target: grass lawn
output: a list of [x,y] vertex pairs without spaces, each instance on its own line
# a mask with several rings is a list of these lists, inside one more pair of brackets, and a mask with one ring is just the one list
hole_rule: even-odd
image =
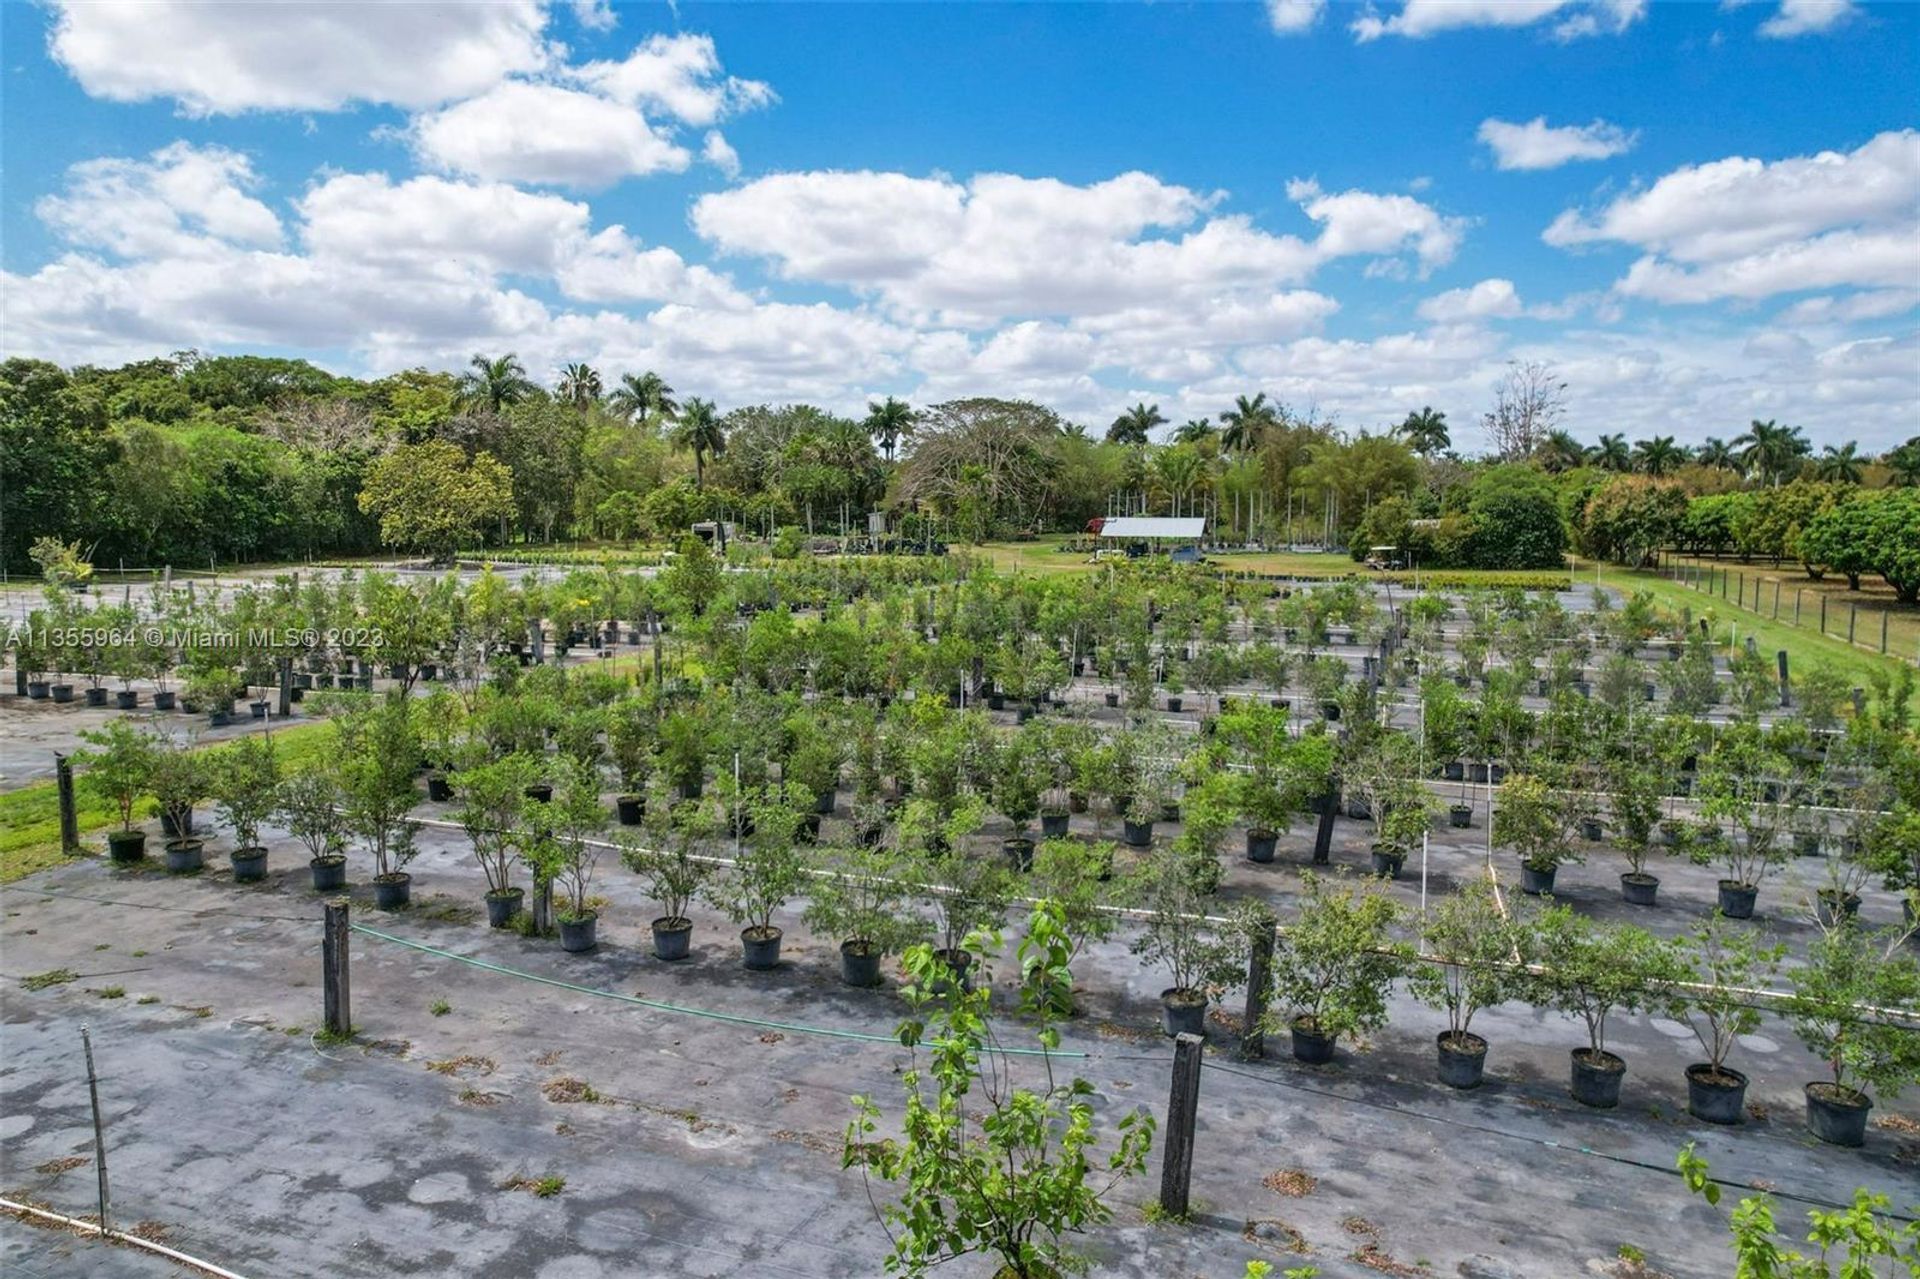
[[[0,795],[0,883],[8,883],[71,859],[60,848],[58,793],[56,782],[45,781]],[[328,724],[310,723],[274,730],[275,753],[283,769],[304,765],[324,751],[332,737]],[[75,788],[78,823],[82,837],[104,830],[118,820],[114,806],[94,794],[77,775]],[[216,756],[232,743],[220,743],[199,748]],[[143,815],[148,805],[142,803],[135,811]]]
[[[1775,622],[1684,585],[1677,584],[1657,573],[1603,566],[1598,577],[1603,584],[1622,592],[1648,591],[1662,608],[1675,612],[1690,607],[1695,618],[1709,618],[1716,641],[1742,643],[1752,635],[1762,651],[1769,654],[1784,649],[1789,655],[1790,671],[1804,671],[1815,665],[1829,665],[1845,673],[1852,684],[1870,688],[1869,673],[1876,671],[1892,672],[1900,667],[1900,660],[1850,646],[1845,640],[1820,635],[1816,629],[1794,627],[1785,621]],[[1594,581],[1594,564],[1577,561],[1573,577],[1577,585]]]
[[1860,591],[1849,590],[1844,576],[1829,573],[1820,581],[1812,580],[1792,562],[1778,569],[1760,563],[1742,564],[1737,561],[1674,557],[1671,562],[1686,568],[1723,574],[1728,580],[1722,609],[1733,609],[1735,592],[1745,596],[1746,608],[1771,620],[1778,600],[1779,619],[1784,623],[1794,616],[1796,597],[1799,603],[1798,628],[1815,634],[1821,630],[1821,600],[1826,600],[1826,633],[1844,642],[1853,608],[1859,606],[1855,639],[1862,648],[1878,649],[1885,618],[1888,653],[1911,661],[1920,656],[1920,605],[1899,603],[1891,586],[1875,574],[1862,575]]

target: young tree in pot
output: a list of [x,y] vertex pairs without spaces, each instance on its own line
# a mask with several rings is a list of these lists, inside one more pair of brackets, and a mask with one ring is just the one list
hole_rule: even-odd
[[1501,788],[1494,816],[1494,840],[1513,849],[1521,861],[1524,891],[1537,895],[1551,895],[1558,865],[1577,860],[1572,843],[1579,816],[1578,800],[1569,789],[1539,774],[1522,774],[1509,778]]
[[598,911],[590,891],[600,852],[598,837],[607,825],[608,815],[600,802],[598,773],[588,765],[576,760],[568,762],[562,785],[551,803],[527,803],[524,821],[533,828],[539,849],[534,858],[549,873],[543,877],[561,892],[557,917],[564,951],[581,954],[596,948]]
[[410,876],[404,869],[417,854],[418,825],[408,816],[421,799],[413,780],[420,755],[407,700],[393,695],[374,707],[356,708],[335,721],[338,738],[335,754],[342,794],[345,827],[373,857],[375,902],[380,909],[402,909],[410,901]]
[[1748,1078],[1725,1064],[1739,1036],[1757,1032],[1762,1020],[1747,991],[1768,986],[1785,954],[1785,945],[1764,946],[1749,929],[1731,927],[1716,910],[1693,934],[1690,954],[1683,949],[1680,959],[1688,989],[1674,991],[1668,1015],[1687,1023],[1707,1055],[1707,1061],[1687,1066],[1685,1073],[1689,1096],[1689,1114],[1708,1123],[1729,1124],[1741,1123]]
[[1376,884],[1336,885],[1308,871],[1298,916],[1280,935],[1274,962],[1274,992],[1285,1010],[1296,1059],[1317,1065],[1331,1061],[1339,1037],[1384,1025],[1388,990],[1404,963],[1405,949],[1389,932],[1400,911]]
[[456,818],[468,838],[486,879],[485,903],[490,928],[508,928],[522,907],[525,891],[512,882],[518,832],[527,817],[526,790],[538,776],[540,766],[530,757],[516,752],[501,759],[478,763],[454,773],[450,780],[458,802]]
[[1437,1037],[1439,1079],[1453,1088],[1475,1088],[1482,1082],[1488,1049],[1487,1041],[1469,1030],[1475,1013],[1526,993],[1525,964],[1531,961],[1534,935],[1530,925],[1504,911],[1491,882],[1474,878],[1430,906],[1419,933],[1426,953],[1410,972],[1409,988],[1420,1001],[1447,1014],[1449,1027]]
[[1003,842],[1002,848],[1014,870],[1024,872],[1031,868],[1035,845],[1029,833],[1039,810],[1043,781],[1042,762],[1036,755],[1033,736],[1025,730],[1002,742],[992,754],[992,792],[994,807],[1012,823],[1014,834]]
[[1615,742],[1603,768],[1606,788],[1611,792],[1610,813],[1614,842],[1626,858],[1629,868],[1620,878],[1623,899],[1634,905],[1654,906],[1660,880],[1646,870],[1663,807],[1664,774],[1654,761],[1636,756],[1630,743]]
[[420,700],[417,712],[421,742],[428,768],[427,781],[429,799],[439,802],[450,800],[455,795],[447,776],[456,766],[467,720],[465,704],[450,688],[439,687]]
[[1726,873],[1719,885],[1719,909],[1730,918],[1750,918],[1764,877],[1789,856],[1783,836],[1794,826],[1805,795],[1797,770],[1767,731],[1752,722],[1728,725],[1701,764],[1696,788],[1701,818],[1711,823],[1732,825],[1734,837],[1707,842],[1696,854],[1696,858],[1717,857]]
[[116,863],[137,862],[147,855],[147,832],[133,828],[133,810],[152,783],[161,757],[153,738],[124,719],[110,719],[104,728],[90,729],[80,734],[81,740],[93,744],[94,750],[76,752],[74,760],[87,770],[80,777],[88,789],[113,806],[120,820],[120,829],[107,832],[107,852]]
[[618,821],[624,826],[636,826],[642,822],[646,808],[645,792],[654,764],[653,752],[657,723],[652,707],[640,698],[625,698],[610,709],[607,725],[607,740],[610,754],[619,778],[621,793],[615,798]]
[[312,886],[316,891],[329,892],[345,889],[345,830],[340,810],[342,798],[337,778],[328,763],[315,763],[292,773],[281,782],[276,799],[276,817],[285,828],[308,849]]
[[[1051,1009],[1052,992],[1071,984],[1067,941],[1054,911],[1044,902],[1033,910],[1022,951],[1021,1011],[1038,1022],[1039,1087],[1021,1087],[1010,1072],[1014,1062],[993,1051],[996,1037],[988,1021],[991,991],[952,992],[949,969],[931,946],[915,946],[906,953],[910,1015],[899,1027],[899,1039],[914,1056],[903,1076],[905,1103],[900,1140],[878,1140],[880,1109],[868,1096],[855,1097],[856,1116],[847,1127],[843,1164],[903,1188],[899,1201],[879,1210],[893,1247],[884,1264],[889,1273],[920,1275],[932,1266],[976,1253],[994,1254],[1001,1263],[996,1279],[1054,1279],[1087,1266],[1067,1246],[1068,1236],[1111,1219],[1106,1198],[1121,1181],[1144,1171],[1154,1129],[1152,1115],[1142,1108],[1119,1119],[1115,1149],[1098,1161],[1092,1085],[1084,1079],[1058,1080],[1050,1055],[1060,1042]],[[971,935],[972,945],[996,948],[998,937],[983,931]],[[923,1045],[931,1052],[924,1073],[917,1054]]]
[[978,798],[970,797],[960,802],[944,820],[930,802],[916,798],[907,802],[893,831],[897,847],[915,879],[926,886],[935,924],[936,955],[963,990],[972,988],[977,957],[964,943],[971,934],[999,928],[1014,894],[1013,878],[1001,861],[971,855],[966,844],[981,825],[984,809]]
[[801,790],[805,814],[811,818],[810,828],[817,831],[819,817],[832,813],[844,757],[838,738],[824,731],[814,731],[802,740],[787,758],[783,767],[782,778]]
[[1632,925],[1602,925],[1561,905],[1544,911],[1538,922],[1538,959],[1543,971],[1535,978],[1536,1001],[1582,1019],[1589,1035],[1588,1047],[1572,1050],[1572,1096],[1585,1105],[1604,1109],[1617,1105],[1626,1062],[1606,1049],[1607,1020],[1611,1014],[1661,1006],[1663,998],[1655,986],[1681,979],[1685,970],[1671,945]]
[[[1132,905],[1132,881],[1114,876],[1113,869],[1117,848],[1109,840],[1086,843],[1068,839],[1043,840],[1036,849],[1030,882],[1033,894],[1057,906],[1069,945],[1069,960],[1075,959],[1089,942],[1103,942],[1112,937],[1121,919],[1115,908]],[[1072,988],[1055,991],[1054,1012],[1061,1017],[1072,1016],[1074,1009]]]
[[1797,1035],[1813,1054],[1827,1063],[1832,1078],[1806,1084],[1807,1128],[1823,1141],[1844,1146],[1861,1146],[1872,1101],[1867,1087],[1889,1097],[1920,1078],[1920,1033],[1869,1012],[1869,1008],[1912,1008],[1920,1005],[1920,962],[1900,950],[1911,930],[1871,931],[1850,919],[1814,940],[1805,965],[1791,971],[1793,994],[1788,1013]]
[[864,988],[880,984],[883,958],[926,940],[931,926],[922,915],[905,909],[909,891],[902,882],[898,853],[886,848],[856,845],[822,849],[813,860],[805,922],[822,936],[840,938],[841,976],[845,985]]
[[693,798],[701,795],[707,761],[706,727],[691,709],[675,709],[662,718],[659,730],[660,770],[682,798]]
[[783,930],[772,922],[773,915],[799,890],[804,867],[795,843],[805,809],[811,801],[796,788],[769,787],[751,802],[752,831],[732,868],[714,880],[707,890],[709,900],[734,923],[742,926],[743,963],[751,970],[769,970],[778,966]]
[[1132,954],[1165,971],[1172,984],[1161,993],[1164,1032],[1170,1037],[1183,1033],[1206,1035],[1205,1015],[1211,997],[1210,986],[1221,976],[1230,949],[1205,916],[1219,875],[1215,860],[1175,850],[1144,862],[1131,888],[1131,897],[1146,914],[1141,935],[1133,942]]
[[224,667],[203,665],[191,670],[185,682],[185,698],[194,708],[207,712],[212,727],[222,727],[230,722],[234,695],[234,676],[232,671]]
[[648,845],[643,847],[630,839],[623,839],[621,856],[625,865],[642,879],[646,894],[662,911],[651,923],[654,956],[668,962],[688,958],[692,928],[690,905],[712,874],[714,868],[695,851],[712,836],[716,828],[711,808],[696,799],[673,804],[666,795],[657,794],[647,810],[645,829]]
[[213,777],[213,790],[220,816],[234,832],[236,846],[229,854],[236,882],[250,882],[265,878],[268,850],[260,843],[259,828],[274,812],[281,775],[273,747],[270,731],[246,737],[223,749]]

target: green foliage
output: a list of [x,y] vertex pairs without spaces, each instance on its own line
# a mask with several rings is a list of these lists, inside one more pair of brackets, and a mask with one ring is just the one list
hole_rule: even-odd
[[1303,878],[1304,893],[1297,916],[1281,933],[1274,960],[1275,995],[1289,1022],[1297,1022],[1317,1033],[1336,1037],[1373,1029],[1385,1023],[1387,992],[1404,964],[1406,948],[1392,937],[1391,928],[1400,910],[1375,884],[1333,883],[1309,872]]
[[242,738],[227,748],[214,768],[212,789],[221,817],[233,831],[238,849],[249,849],[259,846],[259,827],[273,814],[279,794],[280,772],[270,732]]
[[[1817,1208],[1808,1211],[1809,1230],[1803,1240],[1819,1249],[1813,1257],[1780,1246],[1791,1238],[1776,1223],[1773,1200],[1765,1194],[1743,1198],[1730,1216],[1735,1266],[1731,1279],[1874,1279],[1877,1259],[1886,1259],[1889,1279],[1900,1269],[1920,1277],[1920,1223],[1911,1219],[1920,1204],[1908,1209],[1909,1219],[1903,1223],[1889,1212],[1895,1206],[1890,1195],[1857,1188],[1851,1206],[1837,1211]],[[1690,1142],[1680,1152],[1676,1161],[1687,1190],[1717,1207],[1721,1197],[1721,1184],[1711,1179],[1709,1165]]]
[[1790,970],[1793,992],[1788,1014],[1801,1041],[1829,1066],[1834,1087],[1857,1090],[1864,1085],[1891,1096],[1920,1078],[1920,1037],[1910,1029],[1869,1015],[1865,1008],[1912,1008],[1920,1005],[1920,961],[1900,951],[1904,935],[1892,929],[1879,934],[1851,920],[1825,932],[1811,945],[1805,965]]
[[429,553],[437,559],[446,559],[492,522],[504,519],[513,509],[513,474],[484,449],[469,461],[457,446],[437,440],[414,445],[401,445],[371,464],[357,500],[361,511],[379,518],[381,540],[389,546]]
[[342,797],[336,772],[328,761],[317,761],[304,767],[293,770],[281,781],[276,797],[275,815],[283,826],[306,846],[311,859],[340,855],[343,851],[346,831],[340,809]]
[[686,924],[691,903],[713,873],[713,866],[695,851],[716,829],[709,806],[694,799],[671,805],[664,793],[655,793],[647,809],[644,830],[647,843],[642,843],[630,832],[621,832],[621,858],[626,867],[641,878],[646,895],[662,908],[661,922],[671,927]]
[[1526,867],[1545,873],[1568,861],[1578,860],[1572,844],[1583,809],[1582,799],[1570,787],[1537,774],[1522,774],[1509,777],[1501,788],[1494,814],[1494,839],[1514,850]]
[[1716,910],[1692,935],[1690,952],[1683,950],[1677,955],[1686,981],[1699,988],[1675,992],[1667,1015],[1686,1021],[1707,1054],[1707,1063],[1718,1072],[1739,1037],[1754,1033],[1761,1024],[1761,1015],[1744,992],[1768,987],[1786,950],[1784,945],[1765,946],[1751,930],[1731,924]]
[[897,953],[926,939],[930,925],[923,915],[907,908],[908,891],[903,882],[898,854],[886,846],[857,846],[821,848],[811,862],[812,877],[807,881],[810,898],[804,917],[806,923],[822,935],[854,944],[862,954],[879,955]]
[[132,830],[134,809],[139,799],[154,782],[164,750],[154,736],[137,728],[128,719],[116,717],[99,729],[83,731],[79,736],[96,749],[76,753],[73,759],[85,769],[80,780],[87,788],[116,809],[123,830]]
[[1474,878],[1431,905],[1419,931],[1427,959],[1441,962],[1419,962],[1410,969],[1409,987],[1417,999],[1448,1014],[1448,1032],[1456,1038],[1467,1034],[1477,1011],[1528,993],[1528,980],[1522,966],[1531,960],[1535,934],[1527,922],[1514,918],[1504,909],[1489,882]]
[[1536,952],[1542,971],[1533,979],[1534,1001],[1581,1018],[1588,1032],[1590,1052],[1605,1053],[1607,1020],[1613,1012],[1663,1006],[1662,986],[1683,979],[1686,969],[1676,947],[1633,925],[1598,923],[1561,905],[1543,911],[1536,926]]
[[[1118,1120],[1113,1148],[1102,1156],[1090,1082],[1056,1077],[1051,1056],[1060,1039],[1052,1011],[1054,990],[1071,986],[1069,941],[1057,910],[1043,903],[1032,912],[1021,952],[1021,1011],[1038,1023],[1035,1037],[1041,1051],[1034,1087],[1015,1082],[1016,1061],[990,1053],[996,1039],[988,1020],[991,991],[953,989],[944,963],[924,944],[906,954],[910,1014],[898,1034],[913,1058],[902,1080],[905,1102],[898,1139],[875,1140],[882,1111],[872,1097],[855,1096],[856,1114],[846,1132],[843,1164],[899,1188],[899,1198],[878,1210],[893,1242],[885,1264],[889,1274],[919,1276],[940,1263],[980,1251],[999,1257],[1004,1273],[1022,1279],[1044,1279],[1084,1265],[1069,1248],[1070,1236],[1111,1219],[1107,1197],[1121,1182],[1144,1171],[1154,1132],[1152,1115],[1140,1108]],[[977,933],[967,941],[979,949],[996,948],[997,940]]]
[[354,708],[333,721],[337,737],[336,759],[343,810],[343,826],[373,857],[377,878],[400,873],[417,853],[418,825],[407,816],[421,799],[413,779],[421,754],[406,698],[392,697],[369,707]]

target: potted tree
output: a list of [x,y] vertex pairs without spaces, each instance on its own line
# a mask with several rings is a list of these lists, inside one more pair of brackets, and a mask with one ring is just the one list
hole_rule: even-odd
[[[1043,840],[1036,851],[1030,882],[1033,896],[1056,905],[1068,944],[1068,959],[1075,959],[1089,942],[1107,941],[1120,923],[1120,909],[1133,905],[1134,882],[1113,876],[1116,848],[1109,840],[1084,843],[1068,839]],[[1073,992],[1071,986],[1054,991],[1054,1011],[1063,1017],[1073,1013]]]
[[1611,796],[1610,809],[1615,842],[1628,862],[1628,870],[1619,877],[1623,899],[1632,905],[1655,906],[1660,880],[1647,871],[1648,858],[1653,848],[1662,805],[1663,775],[1650,761],[1636,758],[1629,743],[1617,742],[1612,746],[1604,773]]
[[527,820],[525,791],[539,771],[532,758],[516,752],[501,759],[480,763],[456,772],[450,779],[459,803],[456,816],[486,877],[485,905],[490,928],[507,928],[523,906],[524,890],[512,882],[518,832]]
[[1307,871],[1299,915],[1281,934],[1274,961],[1274,993],[1287,1012],[1294,1056],[1305,1063],[1323,1064],[1332,1060],[1338,1037],[1385,1024],[1387,993],[1404,960],[1405,949],[1390,933],[1399,907],[1376,886],[1335,885]]
[[404,868],[416,857],[418,825],[408,816],[421,799],[413,781],[421,753],[409,715],[410,701],[395,695],[375,706],[351,710],[334,721],[338,736],[336,755],[345,829],[358,840],[375,862],[373,883],[376,908],[400,910],[409,904],[411,876]]
[[235,882],[255,882],[266,876],[268,849],[260,843],[259,829],[274,811],[280,775],[269,732],[244,738],[222,749],[222,757],[214,772],[213,792],[221,816],[234,833],[235,845],[230,856]]
[[889,848],[857,846],[822,849],[812,866],[811,898],[803,919],[822,936],[840,938],[841,980],[848,986],[865,988],[880,984],[883,957],[924,940],[930,929],[925,917],[904,908],[908,893],[901,880],[897,853]]
[[553,802],[528,804],[526,821],[533,828],[537,850],[534,857],[547,872],[542,879],[560,888],[561,898],[558,920],[563,951],[580,954],[596,948],[598,911],[589,892],[599,857],[598,836],[607,824],[607,813],[600,803],[597,773],[589,766],[576,760],[569,762],[563,784]]
[[1028,833],[1039,810],[1043,780],[1042,762],[1036,755],[1031,734],[1024,730],[999,745],[992,755],[992,791],[994,806],[1012,825],[1014,833],[1001,846],[1014,870],[1024,872],[1032,867],[1034,842]]
[[697,798],[702,792],[707,756],[706,727],[690,709],[677,709],[662,717],[659,733],[660,768],[682,798]]
[[915,798],[906,804],[893,830],[897,848],[917,881],[927,886],[935,924],[936,955],[962,990],[971,990],[977,957],[965,944],[968,937],[1000,926],[1013,894],[1012,877],[1002,864],[969,854],[967,842],[980,826],[983,811],[979,800],[971,797],[959,802],[944,820],[932,802]]
[[811,798],[794,788],[768,787],[751,801],[752,832],[731,870],[713,881],[707,890],[710,901],[742,929],[743,963],[749,970],[764,971],[778,967],[783,930],[772,922],[773,915],[798,891],[803,865],[795,843],[804,807],[811,807]]
[[145,855],[145,832],[134,828],[134,808],[153,782],[159,757],[154,740],[124,719],[115,718],[100,729],[84,731],[79,735],[95,749],[80,752],[76,759],[86,767],[83,779],[88,789],[115,808],[120,828],[108,831],[107,840],[111,860],[118,865],[141,862]]
[[1164,971],[1172,984],[1161,992],[1163,1030],[1170,1038],[1182,1034],[1206,1035],[1205,1016],[1210,999],[1209,986],[1221,967],[1225,944],[1207,918],[1206,908],[1218,876],[1217,864],[1189,853],[1178,852],[1148,860],[1142,867],[1132,895],[1145,913],[1142,930],[1131,949],[1136,956]]
[[638,826],[642,822],[646,807],[645,791],[654,763],[652,749],[655,738],[655,720],[650,706],[637,698],[628,698],[615,705],[609,716],[607,734],[609,750],[620,781],[621,791],[614,800],[619,823],[624,826]]
[[626,867],[641,877],[648,897],[662,909],[651,925],[654,954],[666,962],[688,958],[693,924],[689,915],[690,904],[711,874],[711,864],[694,852],[701,841],[711,836],[715,828],[710,808],[694,799],[673,804],[658,795],[645,814],[648,847],[623,837],[621,857]]
[[1920,1077],[1920,1033],[1869,1014],[1868,1008],[1910,1008],[1920,1004],[1920,961],[1899,951],[1906,932],[1891,930],[1875,933],[1849,920],[1815,939],[1805,965],[1791,971],[1793,995],[1788,1012],[1796,1033],[1809,1050],[1827,1063],[1832,1077],[1805,1085],[1807,1127],[1820,1140],[1843,1146],[1862,1146],[1872,1098],[1866,1087],[1890,1096]]
[[1474,1014],[1525,992],[1525,965],[1531,958],[1534,937],[1531,928],[1502,909],[1491,882],[1475,878],[1431,905],[1419,931],[1425,954],[1410,972],[1409,987],[1417,999],[1447,1014],[1448,1028],[1437,1036],[1438,1076],[1443,1083],[1458,1089],[1478,1088],[1483,1079],[1488,1047],[1485,1039],[1469,1030]]
[[1577,801],[1571,790],[1536,774],[1517,774],[1503,785],[1494,817],[1494,839],[1512,848],[1521,859],[1523,891],[1535,895],[1551,895],[1558,865],[1578,860],[1572,844],[1578,818]]
[[434,802],[447,802],[455,796],[449,773],[457,767],[466,719],[465,707],[458,695],[448,688],[438,687],[421,700],[418,709],[421,742],[427,763],[427,797]]
[[1719,885],[1719,910],[1731,919],[1751,918],[1764,877],[1789,856],[1782,836],[1794,827],[1804,794],[1795,769],[1759,724],[1743,722],[1728,725],[1701,766],[1696,787],[1701,818],[1715,825],[1731,825],[1733,837],[1699,842],[1692,853],[1697,861],[1719,860],[1725,873]]
[[319,892],[336,892],[345,888],[345,830],[340,812],[341,794],[336,777],[328,764],[320,763],[296,771],[282,781],[277,796],[276,816],[282,825],[308,849],[312,888]]
[[1582,1019],[1588,1031],[1588,1047],[1572,1050],[1572,1096],[1584,1105],[1606,1109],[1616,1106],[1627,1063],[1606,1049],[1607,1019],[1614,1011],[1634,1011],[1657,1004],[1656,984],[1676,981],[1684,971],[1669,944],[1632,925],[1603,925],[1560,905],[1543,912],[1538,925],[1540,973],[1535,981],[1539,1002]]
[[1741,1123],[1748,1077],[1725,1063],[1739,1036],[1756,1032],[1762,1020],[1746,991],[1768,985],[1785,953],[1785,945],[1763,946],[1749,930],[1729,927],[1717,911],[1692,934],[1692,953],[1680,955],[1688,988],[1675,992],[1669,1014],[1688,1023],[1708,1059],[1685,1068],[1690,1114],[1706,1122],[1727,1125]]

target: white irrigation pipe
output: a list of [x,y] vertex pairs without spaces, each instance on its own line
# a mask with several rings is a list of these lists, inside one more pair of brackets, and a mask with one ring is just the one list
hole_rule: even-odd
[[248,1279],[244,1275],[147,1239],[115,1229],[103,1229],[98,1223],[22,1203],[6,1198],[0,1198],[0,1210],[28,1215],[59,1224],[64,1227],[103,1236],[109,1240],[146,1250],[219,1279]]

